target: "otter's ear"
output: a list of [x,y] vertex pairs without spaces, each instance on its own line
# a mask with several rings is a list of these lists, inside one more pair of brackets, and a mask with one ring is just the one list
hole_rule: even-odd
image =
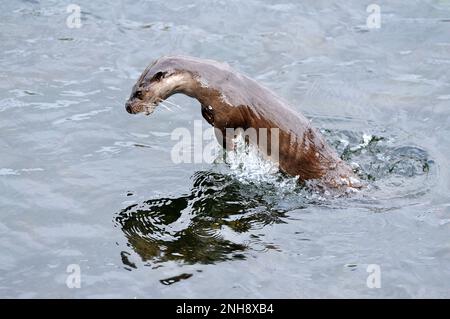
[[164,78],[167,73],[168,72],[157,72],[153,77],[151,80],[151,82],[155,82],[159,81]]

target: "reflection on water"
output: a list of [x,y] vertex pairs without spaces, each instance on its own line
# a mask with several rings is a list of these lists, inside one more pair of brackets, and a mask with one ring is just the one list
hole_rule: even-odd
[[383,179],[388,179],[397,176],[408,177],[421,176],[430,172],[430,167],[434,162],[429,157],[426,151],[416,146],[395,145],[392,138],[383,136],[367,135],[355,132],[346,131],[334,132],[327,130],[326,134],[331,141],[332,145],[336,148],[341,155],[342,159],[348,162],[353,162],[357,171],[366,179],[372,181]]
[[161,283],[165,285],[170,285],[174,283],[181,281],[179,280],[184,280],[189,278],[192,277],[192,274],[191,274],[184,273],[177,276],[172,277],[160,280]]
[[[193,178],[192,188],[189,194],[183,196],[152,199],[139,204],[131,205],[120,212],[115,220],[122,229],[129,243],[144,261],[162,262],[170,260],[178,260],[189,264],[200,263],[206,264],[229,259],[241,259],[246,257],[242,254],[248,247],[251,242],[239,241],[239,234],[257,230],[269,224],[283,223],[284,212],[272,207],[266,195],[267,190],[242,184],[229,176],[211,172],[201,172],[196,173]],[[259,237],[254,234],[253,241]]]
[[[121,211],[114,220],[120,226],[133,250],[149,265],[162,263],[171,260],[189,264],[208,264],[226,260],[246,259],[245,250],[252,249],[255,244],[261,245],[261,240],[255,231],[267,225],[283,223],[289,211],[314,205],[332,205],[332,199],[321,193],[317,193],[300,185],[284,193],[282,189],[291,178],[279,174],[262,183],[259,179],[241,182],[243,173],[252,178],[254,171],[224,174],[210,171],[198,171],[193,175],[192,188],[188,194],[177,197],[167,197],[151,199],[139,204],[130,205]],[[357,165],[355,169],[363,180],[373,186],[375,181],[381,180],[386,183],[391,180],[400,180],[406,183],[413,177],[419,177],[427,174],[432,163],[425,151],[415,147],[389,145],[385,137],[362,135],[346,131],[336,132],[326,131],[326,136],[339,152],[342,158]],[[127,269],[138,267],[127,258],[128,253],[122,252],[122,260]],[[263,243],[267,249],[278,249],[270,243]],[[283,207],[278,206],[280,202],[284,203]]]

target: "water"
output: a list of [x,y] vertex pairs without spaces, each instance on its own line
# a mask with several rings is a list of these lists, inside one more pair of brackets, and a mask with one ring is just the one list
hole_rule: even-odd
[[[260,1],[120,1],[115,5],[77,0],[82,10],[82,28],[69,29],[66,25],[68,1],[2,1],[0,13],[0,204],[0,296],[84,298],[107,297],[143,298],[162,297],[377,297],[450,297],[450,175],[448,170],[450,151],[450,1],[381,2],[381,29],[366,28],[366,4],[354,1],[331,4],[327,1],[288,2]],[[123,106],[135,81],[147,64],[161,55],[177,53],[226,61],[274,90],[311,119],[344,158],[354,166],[369,187],[347,198],[317,193],[291,183],[291,179],[278,175],[268,179],[241,178],[248,172],[234,171],[221,164],[173,164],[169,153],[176,142],[169,135],[177,126],[193,129],[193,121],[201,119],[199,103],[182,95],[169,98],[183,108],[172,113],[160,107],[151,117],[128,115]],[[66,284],[68,266],[78,264],[81,271],[81,288],[69,289]],[[371,263],[381,267],[381,288],[370,289],[366,284]]]

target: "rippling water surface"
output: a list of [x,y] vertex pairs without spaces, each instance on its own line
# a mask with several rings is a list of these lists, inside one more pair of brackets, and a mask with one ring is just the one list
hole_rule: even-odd
[[[450,297],[450,119],[450,1],[381,1],[381,29],[366,28],[366,5],[356,0],[333,4],[327,1],[280,2],[270,1],[119,1],[115,4],[78,0],[82,10],[82,28],[69,29],[66,25],[68,1],[3,1],[0,12],[0,297],[124,297],[129,298],[176,297]],[[232,169],[224,164],[173,164],[170,154],[175,142],[170,133],[179,126],[194,130],[194,121],[202,119],[198,102],[179,95],[169,99],[183,108],[173,113],[160,107],[151,117],[131,116],[123,108],[132,86],[146,65],[163,54],[184,54],[225,61],[274,90],[311,119],[345,160],[352,164],[369,187],[349,197],[328,196],[297,185],[292,179],[276,174],[266,179],[247,168]],[[74,263],[81,267],[81,289],[67,288],[67,267]],[[370,289],[366,284],[368,264],[380,265],[381,288]]]

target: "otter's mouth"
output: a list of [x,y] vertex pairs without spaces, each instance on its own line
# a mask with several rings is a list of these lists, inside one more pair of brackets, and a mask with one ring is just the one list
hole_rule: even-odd
[[142,112],[147,116],[153,113],[158,104],[156,103],[148,103],[143,105],[143,110]]
[[149,115],[153,113],[155,109],[158,105],[159,104],[155,102],[149,103],[143,103],[135,104],[128,102],[126,104],[126,108],[127,112],[131,114],[135,114],[142,113],[148,116]]

